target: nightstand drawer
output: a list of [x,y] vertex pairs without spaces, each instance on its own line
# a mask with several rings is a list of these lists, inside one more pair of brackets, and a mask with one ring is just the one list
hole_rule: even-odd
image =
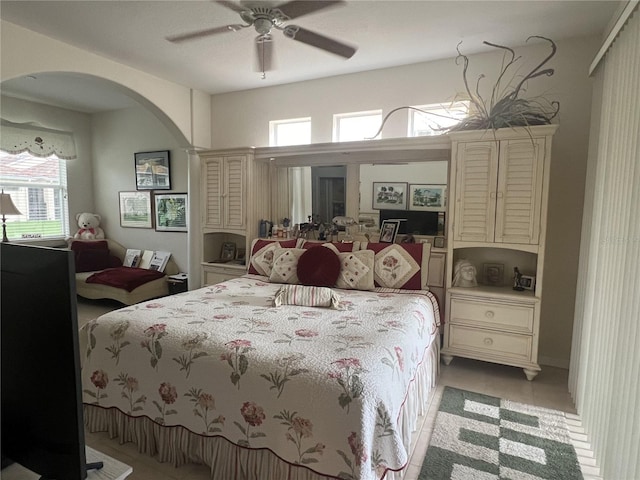
[[513,305],[454,298],[451,298],[451,304],[450,323],[461,324],[478,327],[485,327],[516,332],[529,333],[533,333],[534,311],[534,306]]
[[522,335],[489,331],[480,329],[476,329],[458,325],[450,325],[450,330],[449,347],[453,349],[460,349],[483,354],[488,354],[503,357],[507,357],[519,360],[530,360],[532,344],[532,337],[527,335]]

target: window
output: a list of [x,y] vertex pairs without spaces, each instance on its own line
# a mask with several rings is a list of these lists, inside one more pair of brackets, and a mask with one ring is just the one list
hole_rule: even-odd
[[411,137],[437,135],[443,131],[455,125],[468,115],[469,107],[469,102],[465,101],[461,101],[448,104],[434,104],[414,107],[429,113],[425,113],[413,109],[409,109],[409,123],[408,136]]
[[340,114],[334,114],[333,142],[357,141],[371,139],[380,128],[382,121],[382,110],[359,112]]
[[22,215],[7,217],[7,237],[12,240],[40,238],[44,239],[63,238],[69,235],[69,222],[68,213],[66,161],[58,158],[55,154],[44,158],[33,156],[27,152],[13,154],[0,150],[0,185],[5,193],[10,194],[14,203]]
[[270,137],[270,146],[302,145],[311,143],[311,118],[299,118],[295,119],[269,121]]

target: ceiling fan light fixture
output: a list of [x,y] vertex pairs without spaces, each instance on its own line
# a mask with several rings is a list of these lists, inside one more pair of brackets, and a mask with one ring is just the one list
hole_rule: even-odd
[[256,18],[254,22],[254,27],[257,33],[261,35],[265,35],[269,34],[273,26],[272,21],[268,18]]

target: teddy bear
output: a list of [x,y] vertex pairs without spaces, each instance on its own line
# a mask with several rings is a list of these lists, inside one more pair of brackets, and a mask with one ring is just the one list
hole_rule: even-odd
[[93,213],[84,212],[76,214],[76,218],[79,229],[72,238],[82,240],[97,240],[104,239],[105,237],[103,229],[99,227],[101,219],[101,216]]

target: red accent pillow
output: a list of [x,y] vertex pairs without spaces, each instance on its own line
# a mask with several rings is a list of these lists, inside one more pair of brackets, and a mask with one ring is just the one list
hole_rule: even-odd
[[[394,244],[394,247],[404,249],[416,262],[422,268],[423,252],[424,245],[420,243],[411,244],[407,243],[400,244]],[[422,273],[420,267],[417,272],[405,283],[399,289],[418,290],[422,289]],[[364,249],[373,250],[376,255],[381,251],[390,246],[392,244],[386,243],[367,243]],[[376,288],[380,286],[376,280],[375,284]]]
[[75,261],[76,273],[102,270],[111,266],[111,262],[109,253],[108,242],[104,240],[99,241],[74,241],[71,245],[71,249],[74,253]]
[[[253,244],[250,257],[248,272],[249,274],[264,275],[269,276],[271,272],[270,267],[264,268],[264,273],[256,269],[256,254],[266,247],[272,246],[274,251],[276,247],[285,248],[295,248],[297,243],[297,239],[285,240],[270,240],[256,239]],[[263,263],[265,262],[259,261],[257,263]]]
[[335,247],[340,253],[352,252],[354,244],[346,242],[345,243],[341,242],[313,242],[305,241],[302,248],[309,249],[318,246],[324,246],[331,245]]
[[329,248],[309,248],[306,252],[302,254],[298,260],[297,273],[299,281],[302,285],[321,286],[329,287],[334,286],[340,273],[340,260],[337,254]]

